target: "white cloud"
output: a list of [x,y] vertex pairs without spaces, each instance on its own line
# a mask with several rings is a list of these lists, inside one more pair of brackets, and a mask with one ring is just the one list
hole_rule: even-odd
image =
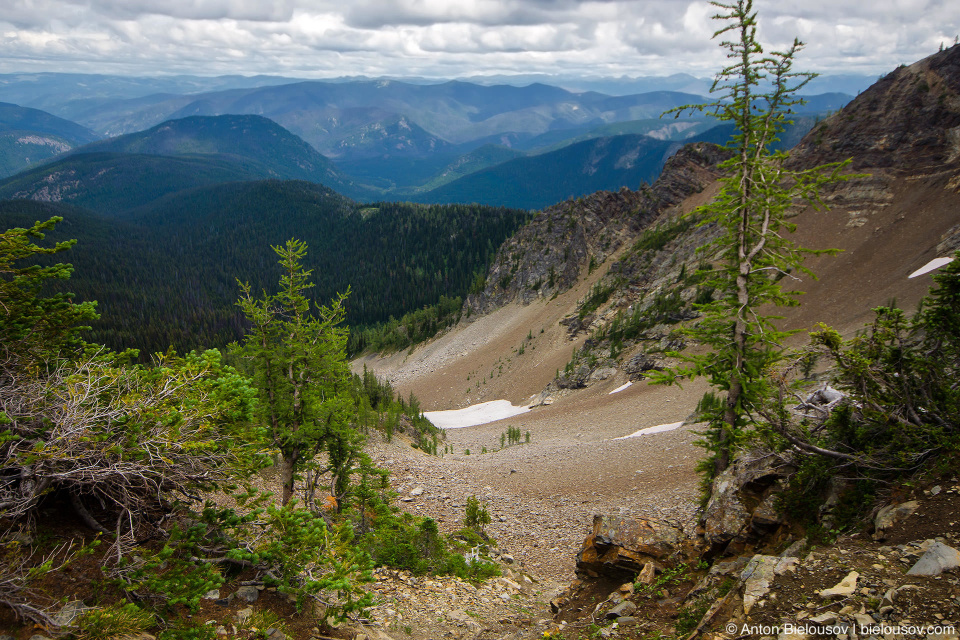
[[[706,2],[683,0],[336,0],[8,0],[0,19],[0,71],[34,70],[123,72],[127,73],[270,74],[316,77],[348,74],[454,76],[503,73],[558,73],[588,75],[648,75],[684,72],[702,76],[712,75],[724,62],[723,53],[711,36],[719,24],[709,18],[717,11]],[[761,39],[772,48],[784,47],[796,36],[808,43],[798,62],[798,68],[837,73],[881,73],[934,52],[941,41],[949,45],[960,30],[960,14],[948,0],[879,0],[869,3],[835,0],[757,0]]]

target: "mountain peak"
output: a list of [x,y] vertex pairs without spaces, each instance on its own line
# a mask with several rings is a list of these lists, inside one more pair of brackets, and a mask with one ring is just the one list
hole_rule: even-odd
[[884,168],[912,171],[935,168],[942,169],[944,164],[955,163],[960,155],[960,46],[955,45],[908,66],[902,66],[883,77],[842,109],[814,127],[793,152],[792,162],[799,166],[810,166],[852,158],[853,169]]

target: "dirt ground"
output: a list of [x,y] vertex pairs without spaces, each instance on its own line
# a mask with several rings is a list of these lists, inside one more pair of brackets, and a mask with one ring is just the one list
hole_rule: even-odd
[[[493,521],[487,530],[530,572],[561,583],[572,580],[575,556],[589,532],[594,514],[625,514],[673,521],[688,527],[692,526],[698,495],[695,465],[703,451],[693,444],[698,432],[690,427],[622,440],[613,440],[646,427],[683,420],[690,414],[703,391],[699,384],[679,389],[636,384],[616,394],[606,395],[619,384],[615,378],[575,396],[569,396],[520,416],[473,427],[447,430],[445,444],[454,452],[432,457],[397,440],[372,446],[375,462],[391,470],[394,487],[400,494],[402,506],[412,512],[437,519],[442,529],[453,530],[461,526],[466,498],[473,494],[486,502]],[[530,442],[500,448],[500,437],[511,425],[531,434]]]

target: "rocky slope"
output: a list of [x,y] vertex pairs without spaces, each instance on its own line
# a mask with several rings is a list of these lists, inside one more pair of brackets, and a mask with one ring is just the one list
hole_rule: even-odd
[[854,170],[890,169],[903,174],[914,174],[924,171],[945,171],[957,168],[956,163],[960,156],[960,47],[954,46],[908,66],[901,66],[884,76],[845,107],[816,126],[791,153],[793,166],[805,167],[851,159]]
[[[573,638],[587,630],[603,637],[641,638],[653,633],[691,639],[727,640],[754,636],[798,640],[825,635],[839,640],[872,637],[946,639],[956,638],[960,622],[960,487],[956,475],[929,476],[917,487],[878,511],[869,530],[837,538],[829,531],[816,539],[796,536],[796,529],[760,505],[697,530],[698,536],[687,536],[663,522],[598,517],[578,557],[578,571],[584,579],[575,581],[551,603],[558,622],[569,621],[560,635]],[[757,471],[773,469],[766,463],[747,465],[730,474],[731,486],[712,499],[711,506],[757,495]],[[725,555],[716,556],[710,538],[719,534],[730,535]],[[747,530],[764,535],[739,538]]]
[[[559,517],[573,519],[585,542],[572,545],[568,534],[548,548],[579,562],[580,579],[552,599],[554,614],[546,632],[568,638],[669,636],[718,640],[829,636],[844,640],[863,638],[955,638],[960,619],[960,584],[957,567],[929,576],[907,574],[918,562],[950,565],[960,546],[960,482],[950,467],[885,492],[866,532],[837,537],[828,504],[819,514],[820,529],[802,530],[778,512],[777,490],[793,469],[789,456],[747,455],[718,482],[725,486],[700,515],[699,524],[656,512],[669,492],[669,467],[679,463],[672,444],[651,437],[638,452],[619,449],[611,437],[632,422],[637,428],[687,417],[704,387],[665,390],[637,384],[613,396],[608,393],[659,364],[657,351],[672,346],[674,322],[685,320],[689,302],[702,293],[692,273],[709,256],[695,251],[711,238],[711,229],[687,225],[680,217],[715,193],[711,163],[688,164],[696,181],[680,179],[676,199],[653,197],[662,184],[637,192],[604,193],[548,209],[502,247],[482,292],[470,298],[471,321],[424,347],[380,361],[402,390],[423,395],[425,408],[446,408],[501,397],[529,404],[553,400],[516,419],[447,433],[459,448],[477,449],[513,423],[551,441],[597,433],[605,442],[568,450],[572,462],[553,465],[544,478],[524,479],[525,468],[496,454],[457,456],[463,474],[437,484],[441,496],[459,482],[470,488],[482,477],[492,496],[505,495],[497,515],[539,525],[542,502],[526,508],[533,496],[599,495],[573,515],[558,510]],[[930,288],[930,275],[909,279],[909,273],[957,247],[960,177],[958,77],[960,47],[956,46],[885,77],[846,108],[814,128],[792,155],[795,169],[853,157],[849,171],[863,174],[823,194],[828,209],[797,208],[795,240],[808,247],[844,249],[838,256],[813,258],[808,264],[820,277],[790,284],[808,293],[783,322],[789,328],[806,329],[823,320],[849,336],[871,318],[871,309],[893,299],[908,310]],[[688,493],[669,498],[694,509],[694,476],[687,460],[676,480]],[[627,482],[621,471],[635,467],[656,472],[655,489]],[[510,538],[516,558],[544,567],[533,543]],[[509,632],[514,637],[543,637],[543,625]],[[443,507],[426,502],[404,503],[421,514]],[[508,632],[488,624],[478,637],[504,637]],[[432,473],[426,459],[413,475]],[[557,541],[552,529],[544,527],[540,535]]]
[[484,314],[516,300],[525,304],[569,290],[586,270],[591,272],[665,211],[704,189],[718,177],[716,166],[724,156],[717,146],[705,143],[695,143],[684,147],[668,160],[660,177],[653,186],[634,191],[624,188],[617,192],[599,192],[587,197],[558,204],[543,210],[530,223],[502,245],[489,271],[483,291],[469,296],[464,306],[473,314]]
[[[820,278],[790,279],[785,287],[806,292],[801,308],[785,311],[785,325],[792,329],[809,329],[821,321],[850,334],[869,319],[870,309],[894,300],[909,310],[930,286],[929,276],[910,280],[905,276],[934,257],[945,255],[960,247],[960,228],[954,213],[960,201],[960,47],[955,46],[910,66],[897,69],[814,129],[791,151],[790,168],[803,171],[827,163],[851,160],[847,172],[855,177],[823,192],[825,209],[796,208],[796,238],[802,247],[842,249],[840,256],[813,258],[807,263]],[[699,227],[666,208],[654,224],[624,227],[619,246],[629,246],[607,266],[606,273],[563,321],[572,335],[588,335],[558,378],[544,392],[543,397],[586,386],[619,370],[633,379],[644,378],[644,371],[664,365],[660,352],[684,346],[673,331],[677,323],[696,317],[690,303],[705,300],[711,293],[700,287],[694,272],[708,265],[713,255],[697,251],[714,237],[712,228]],[[537,290],[524,289],[522,282],[500,292],[490,280],[480,310],[515,298],[527,303],[537,298]],[[507,264],[502,260],[494,267],[504,283]],[[511,267],[524,276],[524,263],[514,260]],[[531,265],[545,259],[541,254],[526,258]],[[536,237],[551,238],[542,228],[536,229]],[[567,267],[566,276],[578,275],[577,269]],[[557,236],[549,246],[555,247],[565,239]],[[582,264],[590,248],[578,253]],[[669,166],[662,176],[672,183]],[[594,230],[592,238],[606,239]]]

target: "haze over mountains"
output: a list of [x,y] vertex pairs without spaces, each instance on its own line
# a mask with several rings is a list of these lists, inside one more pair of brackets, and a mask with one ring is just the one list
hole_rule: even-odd
[[[521,86],[480,84],[458,81],[424,83],[361,79],[292,82],[279,77],[242,77],[145,79],[61,74],[0,75],[4,95],[23,104],[8,106],[6,120],[32,125],[0,150],[0,176],[13,174],[70,152],[69,164],[54,163],[0,186],[5,197],[76,198],[80,206],[90,198],[108,203],[115,196],[94,194],[112,183],[102,171],[132,155],[168,157],[131,159],[125,181],[148,170],[162,176],[146,195],[147,199],[176,190],[225,181],[265,178],[300,179],[323,184],[360,201],[399,199],[436,203],[473,201],[512,207],[539,208],[567,198],[651,181],[678,146],[669,142],[721,139],[711,119],[686,115],[678,120],[659,118],[664,111],[704,99],[694,94],[661,90],[625,95],[608,95],[590,91],[576,92],[543,84]],[[799,117],[820,117],[843,106],[851,95],[827,93],[810,96]],[[701,88],[691,77],[663,79],[665,86]],[[490,190],[506,174],[512,186]],[[86,184],[89,176],[97,176],[101,186]],[[43,120],[34,107],[50,110]],[[565,147],[594,140],[573,150]],[[90,145],[99,135],[109,139]],[[579,161],[585,152],[592,160]]]
[[[535,84],[522,86],[351,79],[333,82],[238,77],[145,79],[57,74],[0,76],[5,96],[50,110],[7,103],[0,108],[0,141],[6,177],[0,181],[0,218],[8,226],[55,214],[67,218],[57,237],[78,237],[81,246],[72,253],[80,268],[71,285],[82,299],[99,299],[105,318],[96,328],[97,339],[116,347],[141,346],[149,351],[223,343],[240,336],[234,278],[252,278],[255,286],[269,285],[270,247],[295,234],[316,250],[310,264],[323,274],[315,294],[321,301],[353,285],[349,323],[368,328],[424,307],[439,305],[423,326],[384,328],[396,337],[365,333],[359,344],[400,343],[456,320],[459,300],[486,284],[482,277],[500,244],[530,217],[526,212],[603,190],[617,191],[653,182],[670,156],[689,140],[724,142],[732,131],[706,117],[659,118],[665,110],[703,100],[699,95],[664,90],[618,96]],[[851,96],[832,93],[812,96],[783,142],[789,148],[821,116],[841,107]],[[691,85],[688,78],[672,78],[668,86]],[[449,203],[476,203],[489,206],[435,207]],[[422,205],[394,205],[388,200],[405,200]]]

